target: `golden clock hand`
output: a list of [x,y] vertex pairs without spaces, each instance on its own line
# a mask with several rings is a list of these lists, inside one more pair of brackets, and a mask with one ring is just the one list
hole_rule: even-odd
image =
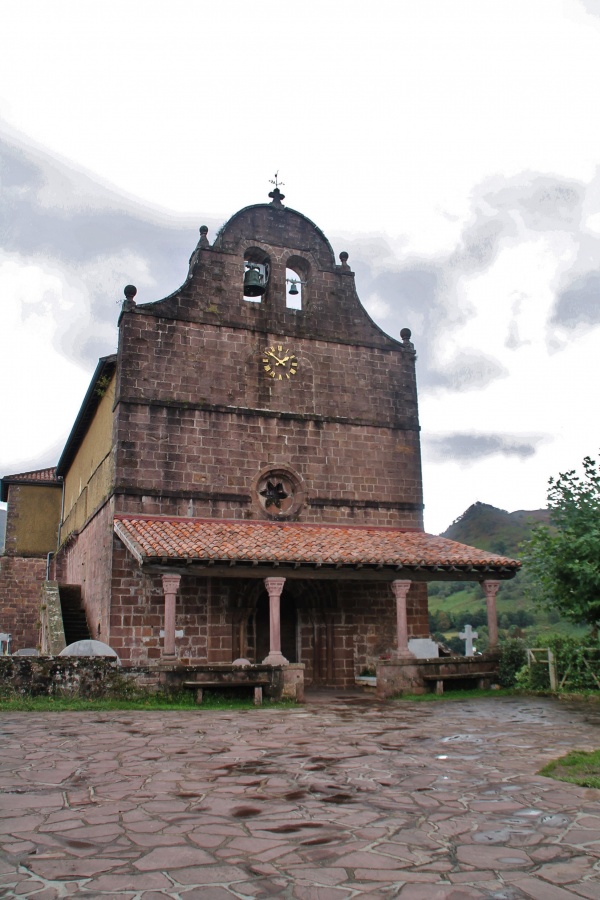
[[271,351],[267,351],[267,355],[271,356],[272,358],[276,360],[276,365],[281,365],[282,363],[280,359],[272,352]]

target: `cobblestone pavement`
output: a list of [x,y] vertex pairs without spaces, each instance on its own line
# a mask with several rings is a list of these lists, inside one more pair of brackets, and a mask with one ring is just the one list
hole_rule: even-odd
[[600,713],[594,706],[561,703],[548,699],[499,698],[428,704],[378,703],[371,695],[316,694],[305,707],[234,712],[0,713],[1,829],[0,896],[34,897],[41,900],[59,897],[181,898],[185,900],[278,897],[317,900],[400,897],[404,900],[468,900],[477,898],[553,900],[600,897],[600,791],[573,787],[534,775],[541,765],[573,748],[592,749],[600,746]]

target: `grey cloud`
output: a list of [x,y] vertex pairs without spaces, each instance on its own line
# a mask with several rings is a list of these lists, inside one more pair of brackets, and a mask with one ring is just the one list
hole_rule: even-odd
[[189,258],[198,240],[198,226],[206,223],[213,232],[220,223],[213,220],[193,223],[188,219],[159,215],[96,183],[89,177],[25,145],[21,146],[0,136],[0,241],[2,250],[40,263],[43,268],[59,276],[63,289],[72,300],[72,308],[67,314],[55,297],[38,298],[23,307],[24,315],[35,311],[38,303],[53,304],[57,328],[55,343],[63,355],[91,367],[99,356],[114,351],[116,340],[117,302],[123,299],[123,286],[129,282],[138,285],[138,301],[147,302],[167,296],[186,279]]
[[509,216],[504,213],[497,212],[491,216],[480,212],[475,221],[465,229],[460,245],[448,261],[450,266],[463,272],[481,271],[490,267],[494,261],[502,244],[502,240],[516,233],[516,226]]
[[521,459],[527,459],[536,454],[536,445],[543,440],[543,436],[538,436],[524,440],[520,438],[504,435],[490,434],[481,435],[458,433],[453,433],[437,437],[423,437],[423,448],[426,455],[435,461],[446,461],[469,462],[496,455],[517,457]]
[[489,208],[509,216],[517,212],[526,226],[532,229],[545,231],[560,230],[571,230],[579,225],[585,193],[585,185],[572,180],[568,181],[548,176],[537,175],[533,173],[524,173],[498,185],[498,179],[492,179],[481,186],[481,198]]
[[480,389],[487,386],[493,381],[499,378],[508,376],[508,370],[493,358],[482,353],[472,352],[461,352],[453,360],[451,364],[443,368],[434,369],[430,374],[430,385],[444,387],[454,391],[462,392],[472,389]]
[[[66,169],[61,163],[52,160],[40,161],[26,157],[26,149],[16,147],[0,139],[0,167],[3,173],[0,195],[0,214],[2,245],[5,250],[19,253],[48,255],[70,265],[84,264],[100,257],[130,252],[152,261],[154,277],[159,281],[165,274],[169,275],[168,293],[173,289],[172,272],[177,268],[182,282],[187,272],[187,261],[198,239],[197,230],[189,221],[172,220],[152,221],[150,212],[136,213],[129,208],[125,197],[113,196],[107,188],[102,203],[97,201],[103,190],[81,173],[67,171],[62,174],[65,202],[50,203],[39,197],[51,176],[51,168]],[[69,191],[85,199],[79,206],[69,202]]]
[[580,325],[594,326],[600,324],[600,271],[594,271],[578,278],[568,287],[561,291],[558,295],[551,319],[551,324],[574,328]]
[[580,0],[585,9],[587,13],[591,15],[600,17],[600,7],[598,4],[598,0]]

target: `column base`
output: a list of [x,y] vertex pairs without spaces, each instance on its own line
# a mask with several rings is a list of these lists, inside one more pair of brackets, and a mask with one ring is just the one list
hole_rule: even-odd
[[407,647],[406,649],[397,650],[392,653],[391,658],[401,660],[407,660],[416,659],[415,655]]
[[275,666],[288,665],[289,661],[285,658],[281,652],[275,651],[271,651],[265,659],[264,659],[262,664]]

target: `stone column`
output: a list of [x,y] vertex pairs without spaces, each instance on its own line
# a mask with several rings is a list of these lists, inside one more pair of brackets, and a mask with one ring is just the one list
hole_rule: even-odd
[[281,654],[280,611],[280,598],[285,582],[285,578],[280,578],[272,577],[264,579],[265,586],[269,595],[270,617],[270,651],[267,657],[263,661],[264,664],[273,665],[288,665],[288,660]]
[[407,603],[406,605],[407,595],[411,585],[411,580],[395,580],[390,584],[396,600],[397,622],[397,645],[396,658],[410,658],[414,657],[408,646]]
[[496,649],[498,642],[498,632],[496,602],[496,595],[500,585],[500,581],[486,580],[481,582],[486,596],[487,614],[489,641],[489,649]]
[[175,657],[175,619],[176,597],[181,578],[181,575],[162,575],[163,590],[165,598],[164,635],[163,652],[163,657]]

